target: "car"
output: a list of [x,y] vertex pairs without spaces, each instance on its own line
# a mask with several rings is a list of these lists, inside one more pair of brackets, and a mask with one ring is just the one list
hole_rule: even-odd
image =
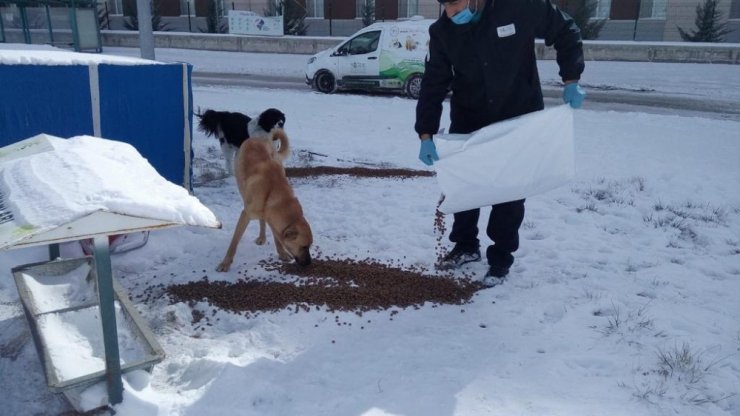
[[347,90],[354,89],[369,91],[395,91],[402,92],[410,98],[418,99],[429,42],[429,26],[435,21],[416,16],[408,20],[375,23],[360,30],[338,45],[323,51],[309,58],[306,68],[306,83],[315,90],[324,93],[332,93],[341,89]]

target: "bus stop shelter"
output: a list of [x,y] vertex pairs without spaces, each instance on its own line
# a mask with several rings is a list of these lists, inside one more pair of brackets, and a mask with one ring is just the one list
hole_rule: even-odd
[[[102,43],[100,33],[97,3],[96,0],[0,0],[0,42],[7,42],[9,31],[20,31],[24,42],[28,44],[33,43],[46,43],[51,45],[69,47],[79,52],[102,52]],[[44,40],[39,42],[39,38]]]

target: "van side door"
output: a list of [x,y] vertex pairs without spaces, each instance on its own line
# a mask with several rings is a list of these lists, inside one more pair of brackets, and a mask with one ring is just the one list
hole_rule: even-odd
[[335,54],[338,61],[338,80],[343,87],[374,87],[378,86],[379,80],[379,63],[381,30],[375,30],[361,33],[352,38],[339,48]]

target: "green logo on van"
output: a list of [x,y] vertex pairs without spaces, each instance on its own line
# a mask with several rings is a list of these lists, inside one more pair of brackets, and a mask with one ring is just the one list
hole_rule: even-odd
[[423,60],[411,59],[406,59],[400,58],[394,54],[389,52],[383,51],[380,55],[380,77],[396,78],[404,82],[411,74],[424,72],[424,64]]

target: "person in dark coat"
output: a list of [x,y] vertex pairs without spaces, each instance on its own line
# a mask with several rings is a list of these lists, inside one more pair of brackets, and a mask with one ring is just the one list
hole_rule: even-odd
[[[546,45],[555,47],[561,77],[564,83],[563,100],[574,108],[581,107],[586,92],[577,84],[585,65],[580,32],[573,19],[547,0],[438,0],[444,6],[444,13],[429,27],[430,41],[416,112],[415,129],[421,141],[419,159],[429,166],[439,159],[432,137],[439,130],[443,101],[451,90],[449,133],[470,133],[493,123],[543,109],[544,105],[535,54],[535,38],[544,39]],[[519,247],[519,229],[524,217],[524,199],[492,205],[486,231],[493,244],[487,248],[486,255],[489,266],[484,282],[493,285],[506,276],[514,260],[513,254]],[[455,268],[472,261],[480,260],[480,244],[477,236],[480,208],[456,213],[449,240],[456,244],[436,267],[444,269]]]

